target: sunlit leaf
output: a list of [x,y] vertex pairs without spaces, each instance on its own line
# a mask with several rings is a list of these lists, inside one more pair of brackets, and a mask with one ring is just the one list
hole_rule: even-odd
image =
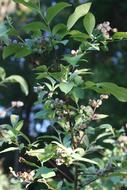
[[5,70],[1,67],[0,68],[0,79],[4,80],[6,76]]
[[116,32],[113,36],[112,38],[115,40],[118,40],[127,39],[127,32]]
[[87,3],[85,4],[79,5],[75,10],[73,14],[69,16],[67,23],[67,27],[69,31],[70,30],[78,20],[80,18],[87,14],[91,6],[91,3]]
[[70,92],[74,86],[74,83],[72,82],[64,82],[60,83],[59,87],[61,91],[65,93],[66,94]]
[[89,12],[89,14],[88,12],[83,21],[83,23],[85,28],[88,34],[91,35],[95,26],[95,21],[96,23],[95,18],[93,14]]
[[23,78],[23,77],[17,75],[13,75],[9,77],[7,77],[4,81],[4,83],[16,83],[20,84],[20,86],[22,90],[25,94],[26,95],[28,95],[29,90],[28,92],[28,86],[26,82]]
[[13,151],[20,149],[17,147],[10,147],[8,148],[4,149],[6,150],[0,151],[0,154]]
[[46,179],[53,177],[56,175],[54,171],[52,171],[54,170],[49,168],[42,166],[44,167],[40,167],[37,171],[35,177],[35,178],[42,177]]

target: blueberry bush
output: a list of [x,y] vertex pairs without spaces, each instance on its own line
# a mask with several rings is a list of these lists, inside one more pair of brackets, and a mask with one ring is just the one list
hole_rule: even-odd
[[[11,18],[7,17],[5,21],[0,24],[0,37],[2,49],[2,59],[7,61],[11,57],[15,57],[15,59],[21,59],[25,58],[31,65],[31,69],[35,77],[33,89],[37,96],[37,98],[34,103],[35,106],[40,105],[41,109],[34,114],[35,120],[40,121],[44,120],[49,122],[49,126],[45,133],[38,135],[33,141],[28,135],[23,132],[24,120],[17,114],[10,114],[10,122],[1,125],[1,136],[0,140],[1,144],[1,154],[12,151],[17,151],[18,158],[19,163],[26,165],[29,169],[22,171],[15,171],[11,166],[9,169],[13,178],[18,179],[27,189],[34,188],[38,185],[37,189],[64,190],[74,189],[75,190],[93,189],[98,190],[101,186],[102,190],[127,188],[127,161],[127,157],[126,153],[127,143],[124,127],[119,130],[116,129],[106,122],[106,118],[111,116],[109,112],[105,114],[100,112],[100,107],[106,103],[111,96],[115,97],[119,102],[127,102],[127,89],[112,82],[92,81],[91,76],[95,74],[86,65],[89,56],[92,56],[92,52],[104,51],[108,51],[108,44],[121,40],[127,40],[127,32],[118,32],[116,28],[112,27],[108,21],[101,23],[96,23],[96,19],[94,15],[90,10],[92,3],[90,2],[77,6],[74,10],[72,14],[68,15],[65,23],[59,23],[59,13],[66,9],[70,8],[71,4],[64,2],[57,3],[53,6],[47,9],[42,11],[40,2],[36,1],[14,0],[14,2],[22,4],[28,8],[30,14],[34,14],[34,19],[27,22],[17,29],[14,24]],[[13,75],[6,77],[5,71],[1,66],[0,71],[0,85],[6,85],[9,83],[19,83],[26,96],[31,93],[31,88],[21,76],[17,75]],[[2,117],[7,114],[9,109],[18,109],[24,106],[23,101],[11,101],[11,106],[5,111],[0,113]]]

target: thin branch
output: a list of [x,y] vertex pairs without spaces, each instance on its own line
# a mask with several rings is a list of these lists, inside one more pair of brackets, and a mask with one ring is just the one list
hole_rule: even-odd
[[50,164],[54,167],[56,167],[59,172],[70,181],[73,182],[73,181],[69,176],[56,166],[53,162],[49,161]]

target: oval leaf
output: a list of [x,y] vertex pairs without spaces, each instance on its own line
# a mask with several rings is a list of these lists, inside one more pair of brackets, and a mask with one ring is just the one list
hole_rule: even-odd
[[65,93],[66,94],[70,92],[74,86],[74,83],[72,82],[68,83],[70,82],[64,82],[60,83],[59,87],[61,91]]
[[71,6],[70,4],[63,2],[59,3],[58,3],[52,7],[48,8],[46,18],[49,24],[52,20],[53,20],[56,15],[65,8]]
[[41,30],[46,31],[48,30],[48,27],[46,26],[47,25],[39,21],[35,21],[37,22],[32,22],[24,26],[23,29],[27,31],[28,32]]
[[84,26],[88,34],[91,35],[95,26],[95,21],[96,23],[95,18],[95,16],[91,13],[89,12],[85,17],[83,21]]
[[8,46],[5,46],[3,52],[3,53],[2,57],[3,55],[3,59],[8,58],[6,57],[10,56],[14,54],[16,58],[20,58],[30,55],[32,52],[29,47],[25,45],[16,44],[12,44]]
[[75,66],[76,64],[77,66],[78,62],[80,62],[82,57],[83,57],[84,54],[78,54],[80,55],[73,56],[69,55],[65,55],[63,59],[65,61],[71,65]]
[[114,83],[108,82],[98,83],[94,83],[90,81],[88,81],[85,83],[86,87],[87,88],[92,89],[99,93],[107,94],[111,94],[116,97],[119,101],[123,102],[127,102],[127,89],[123,87],[121,87],[117,85]]
[[86,3],[84,4],[83,4],[79,6],[75,9],[74,13],[70,15],[67,22],[67,27],[69,31],[78,20],[80,18],[87,14],[91,6],[91,3]]

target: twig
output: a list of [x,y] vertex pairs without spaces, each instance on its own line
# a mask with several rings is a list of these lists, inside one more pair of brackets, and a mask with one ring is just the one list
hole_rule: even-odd
[[59,172],[70,181],[73,182],[73,181],[69,176],[56,166],[55,165],[55,164],[50,161],[48,162],[54,167],[56,167]]

